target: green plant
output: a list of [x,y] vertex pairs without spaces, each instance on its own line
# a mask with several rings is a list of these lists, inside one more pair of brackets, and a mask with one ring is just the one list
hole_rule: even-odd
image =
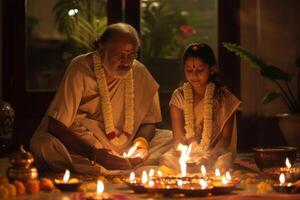
[[[271,102],[277,98],[280,97],[283,99],[291,113],[300,113],[300,101],[299,103],[300,91],[299,93],[300,82],[299,77],[300,73],[299,71],[298,78],[298,89],[297,100],[291,89],[290,84],[293,77],[294,76],[290,74],[273,65],[268,64],[262,59],[252,53],[248,50],[236,44],[232,43],[223,43],[223,46],[228,50],[235,53],[236,55],[245,60],[249,61],[253,64],[252,66],[259,69],[262,76],[273,82],[277,85],[278,89],[273,90],[263,97],[262,103],[266,104]],[[300,67],[300,56],[296,62],[296,66]]]
[[[58,27],[59,31],[66,34],[68,40],[72,43],[74,42],[75,44],[81,51],[92,50],[91,41],[101,34],[104,30],[107,23],[107,19],[104,15],[106,6],[106,1],[100,0],[59,0],[54,6],[53,10],[55,17],[55,21]],[[96,16],[104,16],[100,18]]]
[[141,21],[142,25],[141,26],[141,37],[142,41],[141,50],[146,57],[150,59],[154,58],[170,56],[176,54],[176,58],[179,50],[180,38],[180,33],[179,26],[186,23],[185,17],[180,14],[179,10],[174,9],[170,7],[166,0],[158,2],[154,1],[147,1],[143,2],[143,11]]

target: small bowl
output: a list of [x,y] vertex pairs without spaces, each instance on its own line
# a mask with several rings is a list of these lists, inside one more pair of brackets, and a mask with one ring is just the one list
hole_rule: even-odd
[[136,193],[143,193],[147,192],[146,187],[145,189],[143,182],[142,184],[141,179],[137,178],[136,177],[135,182],[129,182],[131,181],[127,178],[123,179],[123,182],[132,190]]
[[253,153],[255,162],[258,168],[262,171],[265,169],[269,168],[278,167],[285,167],[285,162],[287,157],[292,165],[295,163],[297,156],[297,148],[293,147],[281,146],[273,146],[271,147],[257,147],[253,149]]
[[280,193],[292,193],[292,192],[296,186],[296,184],[294,183],[286,183],[282,184],[277,183],[273,184],[272,183],[272,188],[276,191]]

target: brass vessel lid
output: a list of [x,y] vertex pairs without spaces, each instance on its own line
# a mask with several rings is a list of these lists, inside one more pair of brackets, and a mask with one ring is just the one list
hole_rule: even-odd
[[34,161],[34,159],[31,153],[24,150],[23,145],[21,145],[19,150],[11,155],[10,159],[10,163],[14,166],[12,167],[29,168]]

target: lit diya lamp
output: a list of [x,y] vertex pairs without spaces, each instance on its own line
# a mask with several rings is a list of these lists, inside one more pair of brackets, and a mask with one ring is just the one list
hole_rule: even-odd
[[154,169],[150,169],[148,175],[149,179],[155,178],[154,177],[155,173]]
[[136,193],[142,193],[146,192],[145,185],[148,181],[148,176],[146,171],[144,170],[142,173],[142,178],[138,178],[136,177],[134,172],[131,172],[129,178],[130,179],[125,179],[124,181],[128,186],[131,189]]
[[54,182],[55,186],[59,189],[63,191],[76,191],[82,183],[79,179],[75,178],[71,178],[70,180],[70,171],[67,169],[64,174],[63,179],[55,179]]
[[273,189],[278,192],[283,193],[291,193],[292,191],[296,186],[296,184],[291,182],[286,182],[285,177],[285,176],[282,172],[279,177],[279,183],[276,183],[272,184]]
[[164,176],[163,175],[162,171],[158,170],[157,172],[157,176],[160,178]]
[[285,163],[286,166],[284,167],[275,167],[267,169],[264,170],[265,173],[275,180],[277,180],[281,173],[284,173],[285,175],[285,179],[289,181],[295,181],[299,179],[300,177],[300,168],[298,167],[292,167],[291,163],[290,162],[289,158],[286,158]]
[[106,200],[110,199],[107,193],[104,193],[104,185],[102,181],[101,180],[97,180],[97,183],[96,192],[85,193],[87,194],[85,195],[87,200]]
[[221,180],[214,180],[213,183],[213,193],[218,194],[224,194],[232,192],[236,187],[236,185],[232,180],[232,178],[229,172],[226,172],[225,175],[221,176]]
[[221,180],[221,173],[218,167],[217,169],[216,167],[215,171],[215,175],[214,179],[217,180]]

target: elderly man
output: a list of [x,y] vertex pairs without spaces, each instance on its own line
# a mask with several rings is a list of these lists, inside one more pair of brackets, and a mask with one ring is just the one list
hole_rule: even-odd
[[[145,160],[154,161],[170,147],[171,139],[169,133],[163,132],[155,135],[155,123],[160,122],[161,117],[158,93],[159,86],[144,66],[135,59],[139,45],[139,39],[136,30],[130,25],[123,23],[116,23],[108,26],[104,32],[95,42],[95,51],[75,57],[67,69],[54,99],[40,125],[32,138],[30,147],[35,156],[37,164],[40,168],[61,171],[68,168],[80,173],[99,174],[105,169],[131,169]],[[131,146],[137,150],[131,155],[123,156]]]

